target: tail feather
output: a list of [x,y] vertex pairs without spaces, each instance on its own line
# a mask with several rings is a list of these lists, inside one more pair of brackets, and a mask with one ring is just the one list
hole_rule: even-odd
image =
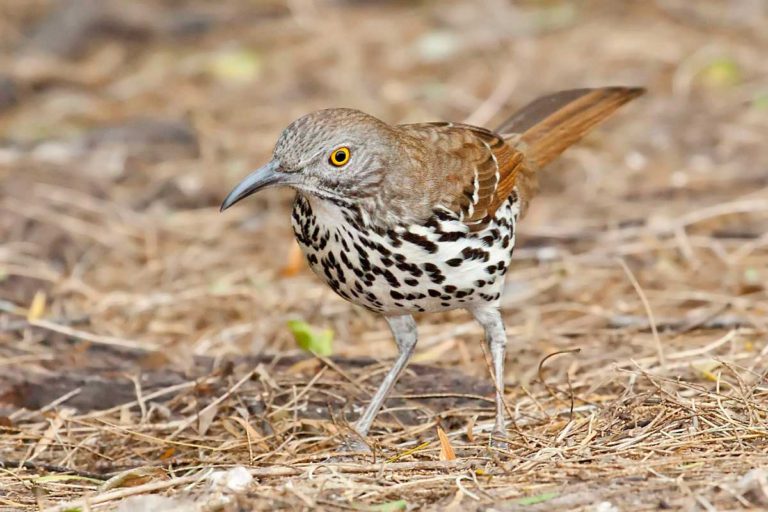
[[603,87],[605,88],[567,90],[537,99],[520,110],[499,126],[496,131],[504,136],[517,136],[525,145],[525,151],[528,161],[538,168],[547,164],[559,155],[567,148],[582,138],[589,130],[607,117],[622,105],[644,93],[645,89],[634,87]]

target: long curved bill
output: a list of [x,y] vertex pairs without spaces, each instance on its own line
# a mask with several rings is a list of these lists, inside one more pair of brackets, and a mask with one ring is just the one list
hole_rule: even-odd
[[229,193],[220,206],[220,212],[225,210],[241,200],[265,188],[277,185],[287,184],[288,174],[279,171],[279,162],[273,160],[254,171],[244,179]]

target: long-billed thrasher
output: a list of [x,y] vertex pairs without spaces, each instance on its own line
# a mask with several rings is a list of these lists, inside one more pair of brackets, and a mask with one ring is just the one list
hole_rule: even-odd
[[503,393],[506,333],[498,307],[515,242],[516,224],[536,190],[536,173],[620,106],[643,93],[643,88],[608,87],[563,91],[534,100],[494,130],[457,123],[443,122],[391,125],[355,109],[327,109],[308,114],[291,123],[278,138],[271,161],[245,178],[223,201],[222,211],[259,190],[276,186],[289,186],[297,191],[292,213],[293,231],[313,271],[344,299],[385,316],[400,353],[354,428],[364,437],[414,350],[418,333],[412,314],[466,308],[483,327],[492,358],[496,391],[496,417],[493,439],[501,443],[505,437]]

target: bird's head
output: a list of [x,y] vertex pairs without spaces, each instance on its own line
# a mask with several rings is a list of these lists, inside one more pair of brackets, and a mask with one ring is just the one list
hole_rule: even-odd
[[220,206],[222,211],[244,198],[266,188],[283,185],[291,187],[304,194],[335,202],[352,203],[375,194],[384,177],[384,170],[395,163],[392,150],[397,138],[389,125],[365,113],[351,109],[327,109],[308,114],[291,123],[281,134],[275,146],[272,159],[268,163],[251,173],[232,190]]

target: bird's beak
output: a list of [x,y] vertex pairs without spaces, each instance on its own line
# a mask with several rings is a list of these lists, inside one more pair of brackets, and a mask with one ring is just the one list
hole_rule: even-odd
[[283,184],[288,184],[288,178],[291,174],[279,172],[279,161],[273,160],[254,171],[239,183],[227,196],[221,204],[220,211],[225,210],[241,200],[265,188]]

